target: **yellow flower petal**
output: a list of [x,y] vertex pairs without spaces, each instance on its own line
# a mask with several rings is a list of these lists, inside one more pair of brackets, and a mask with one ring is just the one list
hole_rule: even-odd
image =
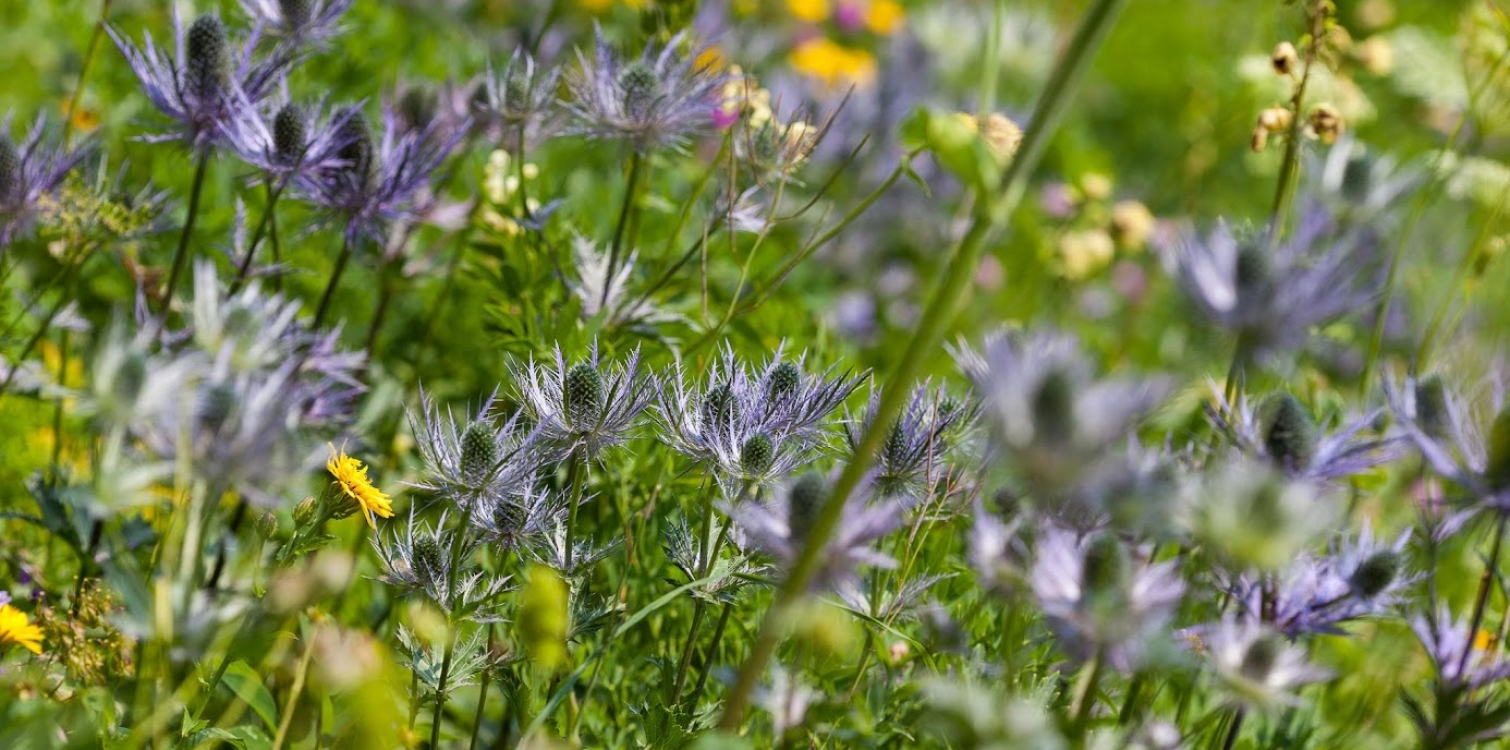
[[373,485],[367,475],[367,468],[358,460],[331,446],[332,455],[327,464],[327,469],[334,477],[342,493],[359,507],[371,527],[376,530],[375,517],[392,518],[394,514],[389,496]]

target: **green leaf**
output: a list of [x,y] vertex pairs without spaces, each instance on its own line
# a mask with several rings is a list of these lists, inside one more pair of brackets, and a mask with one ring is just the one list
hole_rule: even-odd
[[277,725],[277,710],[273,697],[263,684],[261,678],[255,670],[244,661],[238,660],[228,667],[222,679],[223,683],[228,687],[258,715],[269,729],[275,729]]

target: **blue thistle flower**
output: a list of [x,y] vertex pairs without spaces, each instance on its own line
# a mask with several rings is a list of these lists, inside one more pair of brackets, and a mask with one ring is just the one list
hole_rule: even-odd
[[581,67],[566,79],[571,99],[564,104],[576,121],[566,132],[585,135],[592,138],[620,140],[641,153],[656,148],[679,148],[695,135],[711,130],[714,113],[720,106],[725,76],[697,63],[698,54],[682,55],[679,51],[688,38],[680,33],[661,49],[648,44],[638,59],[623,59],[616,55],[598,28],[593,60],[579,53]]
[[61,144],[53,145],[45,139],[45,118],[39,116],[20,144],[11,140],[12,114],[0,121],[0,250],[4,249],[30,229],[43,206],[44,200],[57,192],[70,172],[94,151],[93,142],[71,149]]
[[330,41],[341,34],[344,30],[339,23],[341,18],[354,4],[356,0],[239,0],[242,9],[259,27],[264,29],[290,47],[317,50],[327,47]]

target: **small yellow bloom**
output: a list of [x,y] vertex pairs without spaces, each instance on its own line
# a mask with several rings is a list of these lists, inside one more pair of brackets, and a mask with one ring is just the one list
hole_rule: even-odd
[[829,17],[831,10],[829,0],[787,0],[786,4],[789,12],[799,20],[809,23],[820,23]]
[[41,645],[43,637],[40,627],[29,622],[25,613],[9,604],[0,605],[0,646],[18,644],[37,655],[42,653]]
[[876,62],[868,52],[846,48],[827,38],[818,37],[803,42],[792,51],[790,59],[792,66],[799,71],[822,82],[830,88],[851,83],[862,86],[871,82],[876,77]]
[[343,451],[338,452],[331,446],[332,455],[327,464],[327,469],[335,478],[343,494],[357,504],[363,512],[371,527],[376,530],[375,515],[390,519],[394,515],[389,496],[374,486],[367,475],[367,468],[358,460],[349,456]]
[[1472,649],[1476,651],[1488,651],[1496,647],[1499,639],[1496,633],[1481,628],[1475,634]]
[[865,20],[867,26],[873,33],[884,36],[893,34],[901,24],[904,17],[904,10],[899,3],[892,0],[877,0],[870,4],[867,10]]

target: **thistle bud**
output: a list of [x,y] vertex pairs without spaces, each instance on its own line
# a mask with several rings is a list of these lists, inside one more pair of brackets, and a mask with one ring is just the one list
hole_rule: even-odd
[[313,18],[312,0],[279,0],[279,6],[286,25],[290,30],[296,30],[305,27]]
[[20,187],[20,157],[16,146],[8,136],[0,134],[0,206],[9,203]]
[[1299,61],[1297,50],[1289,41],[1278,43],[1271,55],[1271,65],[1276,75],[1283,76],[1289,76],[1294,72]]
[[1326,144],[1331,144],[1335,142],[1345,129],[1345,123],[1339,110],[1331,104],[1324,103],[1318,105],[1312,109],[1308,117],[1308,124],[1310,129],[1319,140]]
[[797,479],[788,490],[788,499],[789,507],[788,518],[791,538],[796,541],[803,541],[816,519],[828,490],[827,483],[821,475],[809,472]]
[[277,536],[279,529],[279,525],[277,517],[274,513],[266,512],[261,515],[257,520],[255,524],[255,530],[260,539],[268,542]]
[[1010,521],[1018,516],[1022,511],[1022,495],[1012,489],[1004,487],[996,490],[991,497],[991,508],[1000,516],[1003,521]]
[[770,373],[768,377],[768,396],[773,400],[780,401],[796,393],[801,383],[801,374],[796,364],[789,362],[780,362]]
[[307,496],[296,505],[292,514],[294,522],[298,526],[304,526],[308,524],[315,518],[317,506],[317,502],[314,497]]
[[461,472],[467,482],[474,485],[481,485],[493,470],[499,459],[497,446],[492,429],[483,422],[472,422],[465,431],[461,439]]
[[195,413],[201,425],[210,432],[219,431],[236,407],[237,395],[233,387],[224,383],[216,383],[200,388],[196,394],[196,402]]
[[1234,272],[1235,285],[1240,296],[1268,283],[1271,273],[1271,262],[1265,250],[1259,243],[1246,242],[1238,249]]
[[438,541],[433,536],[423,535],[414,541],[412,549],[413,555],[412,564],[416,573],[421,580],[428,581],[444,581],[447,573],[444,562],[444,556]]
[[1401,565],[1400,555],[1391,550],[1382,550],[1371,555],[1361,562],[1349,577],[1349,584],[1354,592],[1361,598],[1372,598],[1387,589],[1398,577]]
[[894,420],[887,434],[881,450],[881,460],[883,465],[899,465],[906,461],[906,453],[908,445],[900,420]]
[[1491,489],[1497,492],[1510,489],[1510,406],[1506,406],[1497,414],[1490,428],[1487,438],[1487,452],[1485,468],[1485,477]]
[[1293,122],[1293,115],[1289,108],[1281,106],[1271,106],[1261,111],[1258,118],[1257,124],[1260,129],[1268,133],[1278,133],[1288,130]]
[[1263,441],[1267,455],[1281,469],[1288,472],[1299,472],[1308,468],[1315,454],[1317,438],[1315,421],[1306,407],[1290,393],[1283,392],[1272,395],[1264,406],[1263,431]]
[[740,465],[742,471],[746,476],[755,477],[762,476],[771,469],[775,456],[775,447],[770,436],[764,433],[758,433],[746,439],[741,447]]
[[573,428],[579,431],[593,428],[603,407],[605,398],[603,378],[593,365],[583,363],[571,367],[565,375],[563,388],[564,406]]
[[702,403],[701,416],[704,431],[716,431],[724,429],[736,421],[739,415],[739,406],[729,385],[719,385],[710,388],[704,396]]
[[618,82],[623,98],[624,108],[629,117],[636,120],[643,119],[662,94],[661,84],[653,68],[640,61],[633,61],[626,65],[619,75]]
[[1240,671],[1243,676],[1256,682],[1263,683],[1267,681],[1278,661],[1283,649],[1283,644],[1276,634],[1265,632],[1254,640],[1247,648],[1240,665]]
[[275,116],[273,126],[273,136],[275,155],[278,161],[284,164],[294,164],[303,157],[308,143],[308,126],[305,114],[301,107],[291,103],[281,108]]
[[1094,537],[1084,551],[1081,586],[1086,593],[1092,596],[1104,596],[1121,590],[1125,582],[1130,578],[1131,566],[1126,550],[1113,534],[1101,533]]
[[204,15],[197,18],[188,29],[185,38],[185,62],[184,75],[187,88],[196,96],[207,99],[217,96],[231,85],[231,53],[225,28],[217,17],[210,15]]
[[365,116],[358,109],[350,108],[339,115],[340,123],[337,134],[337,140],[343,144],[337,154],[340,159],[346,162],[346,169],[364,182],[369,179],[373,171],[375,154],[375,146],[371,127]]
[[397,105],[397,111],[401,121],[407,130],[420,130],[430,125],[437,115],[439,108],[438,95],[428,87],[420,85],[406,86],[400,95]]
[[1427,435],[1440,438],[1448,434],[1451,426],[1451,417],[1445,385],[1439,376],[1431,375],[1417,382],[1414,389],[1416,418],[1420,427]]
[[1068,373],[1055,369],[1045,374],[1037,389],[1031,405],[1034,435],[1050,443],[1063,445],[1073,436],[1075,421],[1074,408],[1075,400],[1074,385]]

